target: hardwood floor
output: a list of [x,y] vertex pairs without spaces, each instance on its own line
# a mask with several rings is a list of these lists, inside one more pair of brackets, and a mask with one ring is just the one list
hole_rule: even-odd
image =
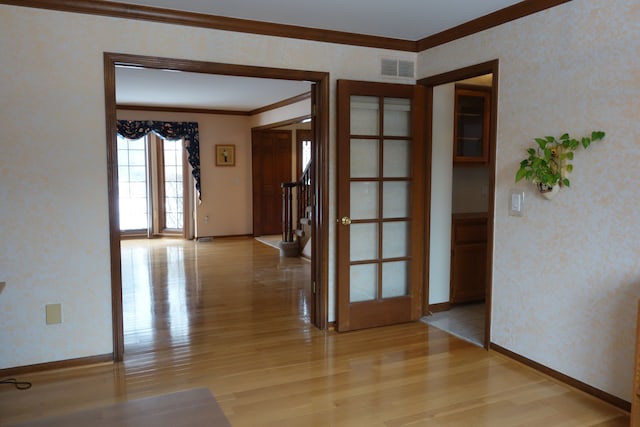
[[0,426],[52,416],[198,387],[209,388],[233,426],[510,426],[629,426],[629,414],[571,388],[498,354],[486,350],[420,322],[340,334],[330,331],[320,331],[310,326],[303,285],[308,280],[310,264],[302,259],[280,258],[278,250],[245,237],[202,243],[177,241],[123,241],[125,362],[37,373],[18,378],[34,383],[32,389],[22,392],[4,385],[0,390]]

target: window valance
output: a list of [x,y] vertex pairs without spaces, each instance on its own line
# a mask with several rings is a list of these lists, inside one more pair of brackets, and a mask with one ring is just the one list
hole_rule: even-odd
[[188,156],[188,161],[192,168],[192,174],[199,200],[201,199],[200,172],[199,140],[198,123],[194,122],[173,122],[151,121],[141,121],[119,120],[117,123],[117,132],[122,136],[129,139],[139,139],[151,132],[153,132],[165,139],[172,140],[183,139]]

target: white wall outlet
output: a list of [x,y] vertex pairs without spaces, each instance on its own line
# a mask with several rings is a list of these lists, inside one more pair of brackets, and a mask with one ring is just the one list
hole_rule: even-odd
[[49,304],[45,305],[46,321],[46,325],[54,324],[58,324],[62,323],[62,313],[61,304]]
[[510,190],[509,203],[509,216],[516,216],[520,217],[523,215],[524,201],[524,191],[521,191],[513,189]]

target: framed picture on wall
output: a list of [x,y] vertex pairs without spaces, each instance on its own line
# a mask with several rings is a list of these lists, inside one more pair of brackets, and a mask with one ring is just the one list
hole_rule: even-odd
[[216,163],[215,161],[216,166],[235,166],[235,145],[222,145],[216,144],[215,147],[216,159]]

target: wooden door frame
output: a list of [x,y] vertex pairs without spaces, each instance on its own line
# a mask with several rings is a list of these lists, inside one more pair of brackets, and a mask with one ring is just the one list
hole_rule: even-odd
[[314,270],[312,280],[316,285],[315,301],[311,301],[317,309],[312,323],[320,329],[326,329],[328,322],[328,257],[329,221],[328,217],[329,165],[329,108],[330,78],[328,72],[299,70],[252,66],[137,55],[107,52],[103,54],[104,68],[107,180],[109,225],[112,306],[113,358],[116,362],[124,359],[124,344],[122,286],[118,199],[117,153],[116,127],[117,123],[115,65],[138,66],[151,69],[166,69],[179,71],[247,77],[252,77],[314,82],[316,106],[313,112],[318,136],[314,149],[317,167],[314,173],[314,191],[316,195],[316,205],[313,225],[316,231]]
[[[488,350],[490,343],[490,332],[492,293],[493,249],[494,235],[494,213],[495,195],[496,145],[498,102],[499,59],[490,61],[450,71],[418,80],[417,84],[424,86],[426,90],[426,124],[425,129],[426,157],[425,170],[427,175],[425,192],[428,205],[425,214],[425,242],[430,242],[431,188],[433,111],[433,89],[437,86],[487,74],[493,74],[493,79],[491,90],[491,122],[489,140],[489,179],[487,241],[487,270],[485,300],[486,305],[485,316],[484,347]],[[429,272],[428,266],[425,271],[423,297],[423,313],[429,313]],[[425,265],[429,266],[430,250],[429,245],[425,245]]]

